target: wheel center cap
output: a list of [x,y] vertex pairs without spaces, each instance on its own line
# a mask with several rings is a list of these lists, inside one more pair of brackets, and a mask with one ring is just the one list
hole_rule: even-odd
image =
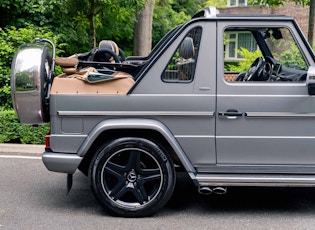
[[137,177],[138,176],[134,173],[136,172],[131,171],[133,172],[130,172],[127,176],[127,180],[132,183],[136,181]]

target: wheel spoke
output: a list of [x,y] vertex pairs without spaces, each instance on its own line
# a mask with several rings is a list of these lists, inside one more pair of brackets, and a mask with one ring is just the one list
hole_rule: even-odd
[[133,169],[140,170],[140,152],[138,151],[130,151],[130,155],[125,169],[130,171],[131,170]]
[[124,177],[125,167],[122,166],[111,162],[108,162],[105,168],[105,171],[111,174],[117,178],[120,179],[124,180]]
[[144,202],[148,200],[147,197],[146,193],[143,187],[141,185],[141,188],[136,188],[133,183],[127,183],[129,184],[121,183],[119,185],[118,183],[115,187],[109,194],[115,200],[117,200],[121,198],[122,196],[128,192],[131,192],[139,203],[142,205]]
[[[144,186],[143,180],[140,179],[138,182],[137,187],[137,192],[139,197],[140,195],[142,203],[141,204],[145,201],[146,202],[150,201],[149,200],[149,196],[147,194],[146,190]],[[140,202],[139,198],[138,201]]]
[[119,181],[111,191],[109,192],[109,196],[113,197],[114,200],[117,200],[126,193],[129,189],[127,185],[126,185],[124,181]]
[[142,169],[141,178],[143,182],[144,183],[155,180],[157,180],[161,179],[161,173],[159,169]]
[[141,205],[145,202],[149,201],[148,200],[147,198],[148,198],[144,189],[143,186],[139,186],[139,185],[138,183],[137,188],[132,189],[132,192],[135,197]]
[[[141,176],[138,180],[137,188],[139,195],[143,198],[145,202],[148,202],[150,198],[150,197],[147,192],[145,187],[145,183],[156,180],[160,180],[161,178],[161,174],[159,169],[142,169],[141,172]],[[160,182],[155,183],[154,181],[154,184],[156,184]]]

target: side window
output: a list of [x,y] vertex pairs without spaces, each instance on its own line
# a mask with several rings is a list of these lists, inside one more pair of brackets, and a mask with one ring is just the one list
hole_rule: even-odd
[[162,80],[165,82],[191,82],[194,77],[200,43],[202,28],[198,27],[189,31],[176,50],[162,74]]
[[305,81],[308,67],[306,62],[299,48],[296,44],[294,37],[288,28],[277,28],[279,27],[264,28],[258,27],[238,28],[232,27],[234,28],[227,28],[224,33],[224,77],[226,81],[231,82],[263,81],[264,82],[290,82]]

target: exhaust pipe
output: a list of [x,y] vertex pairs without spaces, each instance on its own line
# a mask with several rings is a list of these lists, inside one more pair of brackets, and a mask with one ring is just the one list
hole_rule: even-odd
[[213,194],[222,195],[226,194],[227,192],[227,188],[225,187],[211,187],[205,186],[201,186],[198,188],[198,192],[203,195],[209,195],[213,193]]
[[227,188],[225,187],[217,187],[213,188],[213,193],[220,195],[223,195],[227,193]]
[[198,192],[203,195],[208,195],[212,194],[212,189],[209,187],[205,186],[201,186],[198,188]]

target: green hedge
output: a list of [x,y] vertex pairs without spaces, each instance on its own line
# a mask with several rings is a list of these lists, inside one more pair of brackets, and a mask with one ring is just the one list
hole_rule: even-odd
[[49,131],[49,124],[41,125],[37,127],[34,127],[20,123],[13,109],[8,111],[0,111],[0,143],[11,143],[34,144],[45,144],[45,136]]

